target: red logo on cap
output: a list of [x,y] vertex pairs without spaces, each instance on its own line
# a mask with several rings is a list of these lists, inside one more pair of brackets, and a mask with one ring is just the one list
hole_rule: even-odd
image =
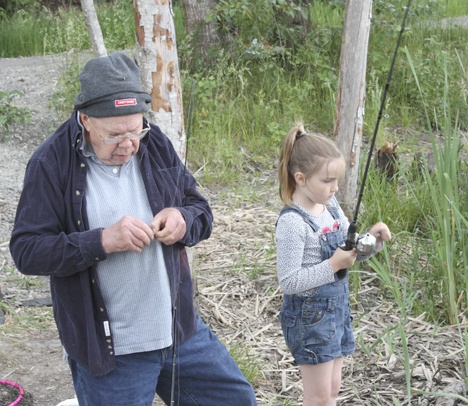
[[135,98],[129,98],[127,99],[115,100],[115,107],[122,107],[132,105],[137,105],[137,99]]

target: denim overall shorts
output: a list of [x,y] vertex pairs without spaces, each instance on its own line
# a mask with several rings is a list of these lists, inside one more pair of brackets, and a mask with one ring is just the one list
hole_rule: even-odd
[[[309,296],[289,295],[283,295],[283,305],[279,316],[285,341],[297,364],[310,364],[314,365],[327,362],[354,353],[355,343],[351,326],[352,317],[350,313],[348,298],[349,293],[348,278],[348,270],[341,275],[335,274],[335,281],[331,283],[317,287]],[[332,231],[321,234],[320,238],[322,249],[322,261],[330,258],[338,247],[343,244],[343,237],[340,230]],[[280,216],[287,212],[293,211],[300,214],[308,225],[316,232],[320,229],[310,218],[303,213],[291,207],[286,207],[281,211]],[[327,205],[327,209],[336,221],[339,216],[337,209]]]

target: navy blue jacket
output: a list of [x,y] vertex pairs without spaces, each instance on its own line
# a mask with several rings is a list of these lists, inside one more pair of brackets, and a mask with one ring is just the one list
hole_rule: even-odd
[[[106,338],[103,322],[109,320],[101,292],[96,281],[94,264],[107,258],[101,242],[101,229],[89,229],[87,216],[85,191],[87,166],[80,147],[84,136],[75,113],[63,124],[35,151],[27,165],[23,189],[19,202],[10,243],[10,251],[19,271],[27,275],[49,275],[54,314],[60,338],[67,353],[76,361],[88,369],[95,376],[103,375],[116,368],[112,336]],[[187,226],[186,234],[178,243],[168,246],[163,244],[164,259],[171,284],[171,292],[173,307],[177,304],[177,339],[180,344],[192,335],[195,329],[195,312],[193,306],[192,281],[185,246],[192,246],[211,235],[213,215],[207,201],[196,191],[196,181],[178,157],[170,141],[157,126],[151,124],[151,131],[140,141],[141,172],[150,204],[154,215],[166,207],[174,207],[181,211]]]

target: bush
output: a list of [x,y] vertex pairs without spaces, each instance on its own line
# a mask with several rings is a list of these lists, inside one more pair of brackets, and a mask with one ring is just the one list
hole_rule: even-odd
[[22,95],[22,93],[18,91],[4,91],[0,90],[0,141],[4,141],[7,135],[9,135],[10,128],[15,124],[23,124],[29,120],[30,116],[27,110],[22,108],[18,108],[11,104],[14,98],[18,96]]

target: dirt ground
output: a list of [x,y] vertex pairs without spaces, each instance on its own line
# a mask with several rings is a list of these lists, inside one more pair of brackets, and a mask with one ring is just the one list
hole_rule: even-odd
[[[213,236],[195,248],[193,268],[197,287],[196,298],[200,314],[237,358],[248,366],[245,373],[252,373],[252,380],[260,405],[301,405],[301,385],[298,368],[292,361],[283,340],[277,316],[281,305],[281,294],[277,286],[273,240],[274,223],[280,206],[273,174],[267,174],[262,178],[257,178],[244,188],[255,192],[256,203],[244,195],[223,191],[211,191],[200,186],[201,192],[209,198],[215,215]],[[31,123],[13,129],[13,135],[0,145],[0,289],[3,295],[0,305],[5,319],[0,328],[0,379],[19,383],[28,396],[20,405],[53,406],[74,395],[70,373],[65,361],[47,300],[49,296],[48,283],[44,278],[23,276],[16,271],[8,251],[8,243],[27,159],[40,142],[57,126],[58,120],[49,107],[50,98],[57,85],[66,55],[46,57],[0,59],[1,90],[19,90],[25,94],[17,98],[17,105],[33,110]],[[345,361],[343,389],[338,403],[342,405],[393,405],[397,404],[428,405],[439,404],[431,393],[446,390],[451,384],[464,381],[464,347],[459,330],[454,327],[438,328],[424,321],[424,316],[402,320],[395,304],[388,300],[380,289],[375,276],[364,271],[358,291],[358,298],[352,297],[355,319],[356,354]],[[0,385],[0,406],[9,405],[7,390]]]
[[[8,243],[14,219],[15,209],[21,189],[23,176],[27,161],[34,150],[58,122],[49,105],[53,91],[57,88],[58,78],[63,67],[65,56],[47,57],[0,59],[1,81],[1,91],[19,91],[23,93],[14,100],[15,105],[24,109],[31,115],[31,119],[27,124],[12,128],[11,134],[4,134],[6,140],[0,144],[0,289],[3,295],[0,307],[5,313],[4,323],[0,327],[0,379],[15,382],[24,388],[26,395],[19,405],[55,406],[61,401],[74,396],[69,369],[63,358],[63,353],[52,317],[51,308],[46,306],[26,306],[29,300],[45,299],[49,298],[48,280],[44,278],[28,278],[16,272],[8,250]],[[6,406],[6,391],[11,391],[12,387],[0,385],[0,406]]]

